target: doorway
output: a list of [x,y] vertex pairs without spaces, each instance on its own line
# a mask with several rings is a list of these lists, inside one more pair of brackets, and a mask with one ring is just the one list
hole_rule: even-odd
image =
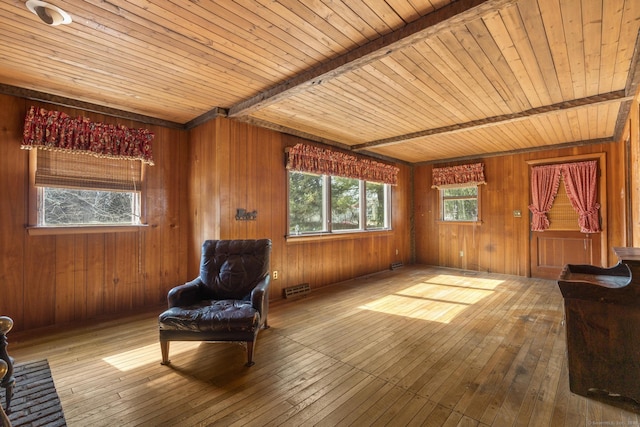
[[600,208],[601,231],[596,233],[582,233],[578,224],[578,215],[571,205],[562,178],[551,210],[548,214],[549,222],[549,228],[544,231],[530,231],[530,267],[531,277],[557,280],[565,264],[589,264],[603,267],[607,265],[606,218],[606,171],[605,152],[599,154],[548,159],[533,162],[529,162],[530,167],[548,164],[571,163],[592,160],[597,160],[598,167],[597,188],[597,198]]

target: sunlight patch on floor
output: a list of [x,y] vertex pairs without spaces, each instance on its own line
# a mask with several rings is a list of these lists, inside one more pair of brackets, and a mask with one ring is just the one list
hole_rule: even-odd
[[[159,343],[155,343],[150,345],[145,346],[134,349],[103,358],[103,360],[122,372],[124,372],[144,366],[150,363],[160,363],[161,359],[161,355]],[[192,351],[200,345],[200,342],[178,341],[170,343],[170,356],[172,357],[183,352]]]
[[401,291],[383,297],[359,307],[361,309],[418,319],[443,323],[449,323],[469,306],[475,304],[494,293],[496,287],[504,282],[501,280],[443,275],[438,275],[426,281],[409,287]]
[[417,286],[424,284],[438,284],[450,286],[460,286],[466,288],[480,289],[493,290],[505,282],[503,280],[484,278],[472,277],[464,275],[453,275],[441,274],[429,278],[427,282],[424,282]]

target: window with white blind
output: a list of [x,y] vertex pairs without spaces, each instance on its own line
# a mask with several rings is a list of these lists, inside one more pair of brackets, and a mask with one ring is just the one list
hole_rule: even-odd
[[39,149],[31,152],[30,163],[32,190],[32,201],[35,207],[31,212],[31,225],[38,227],[60,227],[138,225],[142,223],[143,209],[144,167],[141,161],[125,159],[102,158],[89,155]]

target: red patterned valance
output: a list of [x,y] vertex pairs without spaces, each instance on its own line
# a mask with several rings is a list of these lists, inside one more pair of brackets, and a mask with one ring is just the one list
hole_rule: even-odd
[[62,112],[50,111],[32,106],[25,117],[22,149],[43,149],[68,152],[89,154],[99,157],[142,160],[142,162],[153,165],[151,144],[154,134],[145,129],[131,129],[124,126],[92,122],[88,119],[83,117],[73,118]]
[[359,179],[374,182],[397,185],[397,176],[400,169],[395,166],[357,157],[349,154],[304,144],[297,144],[288,149],[287,169],[304,172],[337,176]]
[[438,168],[433,168],[432,173],[432,188],[446,188],[485,184],[486,184],[484,173],[484,163],[471,164]]

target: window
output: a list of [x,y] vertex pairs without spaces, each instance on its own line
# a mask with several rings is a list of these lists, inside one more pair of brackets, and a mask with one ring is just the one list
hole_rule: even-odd
[[331,177],[331,218],[332,230],[336,231],[353,230],[360,230],[360,204],[360,180],[351,178],[335,177]]
[[141,224],[142,208],[143,165],[140,161],[124,159],[100,158],[84,154],[72,154],[65,152],[42,150],[33,150],[31,154],[32,190],[34,194],[35,207],[30,223],[38,227],[137,225]]
[[440,193],[441,219],[444,221],[478,221],[479,203],[479,194],[477,185],[448,188],[440,188]]
[[289,171],[289,235],[296,235],[318,233],[342,232],[390,229],[390,185],[370,182],[357,179],[315,174],[295,171]]
[[289,234],[297,234],[323,232],[328,231],[325,227],[327,223],[326,216],[326,189],[324,176],[312,174],[296,172],[289,172]]
[[40,187],[38,191],[38,225],[43,226],[78,225],[90,225],[139,224],[140,211],[139,206],[139,193],[127,192],[117,192],[86,190],[81,190],[47,187]]
[[365,182],[366,198],[366,229],[384,229],[389,228],[388,217],[388,199],[387,195],[389,186],[381,183]]

